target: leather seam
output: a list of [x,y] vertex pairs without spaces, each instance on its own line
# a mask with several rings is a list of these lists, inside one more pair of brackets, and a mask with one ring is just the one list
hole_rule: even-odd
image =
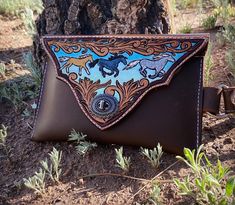
[[44,92],[46,73],[47,73],[47,61],[45,64],[43,75],[42,83],[41,87],[40,94],[38,102],[37,109],[35,116],[33,125],[33,129],[32,133],[31,138],[32,139],[35,133],[35,129],[38,118],[39,112],[41,105],[42,96]]
[[199,137],[200,121],[200,101],[201,91],[202,71],[203,64],[203,60],[202,58],[200,62],[200,66],[199,73],[200,71],[199,77],[198,90],[197,105],[197,124],[196,139],[196,148],[200,147],[199,146]]
[[209,38],[209,35],[205,34],[197,34],[199,35],[192,34],[180,35],[170,34],[166,34],[162,35],[148,35],[150,36],[142,35],[130,35],[132,36],[124,35],[76,35],[66,36],[56,35],[50,36],[50,35],[42,37],[42,39],[51,38],[61,38],[65,39],[66,37],[71,38],[107,38],[118,38],[120,39],[125,38],[132,39],[136,38],[155,39],[167,39],[170,37],[172,37],[176,39],[187,39],[204,38]]

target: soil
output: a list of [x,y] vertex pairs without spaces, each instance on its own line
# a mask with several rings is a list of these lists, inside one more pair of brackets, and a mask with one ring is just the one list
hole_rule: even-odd
[[[115,165],[115,155],[114,148],[120,147],[115,145],[100,145],[83,157],[77,154],[73,144],[67,142],[49,143],[37,143],[30,140],[32,117],[27,117],[15,111],[10,104],[5,102],[0,104],[0,122],[8,127],[8,135],[6,143],[9,151],[8,158],[3,149],[0,149],[0,204],[4,205],[11,204],[55,204],[53,205],[72,204],[138,204],[137,203],[143,204],[148,202],[151,185],[150,181],[154,176],[159,181],[161,189],[160,197],[163,204],[193,204],[192,199],[178,195],[176,187],[171,180],[176,177],[182,178],[188,175],[189,169],[182,163],[177,161],[174,154],[164,153],[160,167],[156,169],[152,168],[140,154],[138,148],[128,147],[124,147],[124,154],[131,157],[131,169],[126,175],[137,178],[135,179],[122,176],[123,172]],[[7,65],[7,71],[5,76],[0,76],[0,82],[12,79],[29,74],[22,61],[22,57],[23,53],[32,49],[32,41],[30,37],[26,35],[22,22],[18,19],[11,19],[0,16],[0,61]],[[203,142],[205,145],[205,151],[214,164],[218,158],[222,161],[223,165],[229,167],[235,174],[235,118],[231,115],[226,115],[218,117],[207,114],[203,117]],[[61,181],[59,184],[48,182],[45,196],[40,197],[36,195],[30,190],[24,187],[22,183],[23,178],[27,178],[33,175],[40,168],[40,161],[46,158],[53,147],[63,152],[61,167],[62,169]],[[225,62],[224,55],[227,47],[221,47],[217,44],[215,36],[215,31],[203,31],[198,22],[200,17],[195,15],[196,10],[190,9],[183,12],[185,20],[194,19],[192,24],[194,32],[210,32],[213,48],[212,52],[213,54],[214,64],[212,72],[213,80],[209,83],[213,86],[217,86],[221,83],[231,85],[231,75]],[[180,22],[182,18],[182,14],[176,13],[175,22]],[[90,177],[86,175],[95,174],[96,173],[105,173],[104,175]],[[121,175],[119,176],[112,176],[107,173],[115,173]]]

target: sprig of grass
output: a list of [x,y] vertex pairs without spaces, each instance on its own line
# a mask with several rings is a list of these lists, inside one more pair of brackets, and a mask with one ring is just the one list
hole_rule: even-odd
[[21,12],[27,8],[29,8],[33,10],[34,12],[38,14],[42,12],[43,8],[43,5],[42,0],[6,0],[0,0],[0,14],[11,15],[13,15],[18,16]]
[[0,77],[1,75],[4,79],[6,72],[6,65],[4,63],[0,63]]
[[62,156],[62,151],[55,150],[57,149],[53,147],[53,150],[50,154],[49,152],[50,160],[52,165],[52,169],[54,173],[54,177],[53,175],[55,181],[59,182],[59,177],[61,173],[62,170],[58,167],[60,167],[60,164]]
[[235,184],[234,177],[229,177],[229,169],[222,166],[222,165],[219,159],[216,165],[212,165],[212,164],[207,157],[203,151],[202,153],[203,145],[201,145],[196,152],[195,150],[191,150],[186,148],[184,150],[184,157],[177,156],[177,158],[185,163],[190,169],[190,174],[182,180],[178,179],[174,179],[174,182],[179,190],[181,195],[185,195],[189,196],[193,198],[197,204],[212,204],[216,205],[229,204],[234,204],[235,200]]
[[19,84],[21,83],[17,83],[13,81],[5,84],[0,85],[0,94],[1,98],[0,100],[7,99],[14,107],[15,111],[17,111],[21,110],[24,104],[25,104],[24,100],[25,96],[25,94],[22,89],[23,89]]
[[161,199],[160,192],[161,194],[161,189],[158,183],[157,182],[153,182],[152,187],[150,192],[150,196],[149,201],[153,203],[155,205],[160,205],[161,203]]
[[231,49],[226,52],[226,56],[225,57],[227,58],[225,58],[228,65],[232,72],[234,77],[235,77],[235,48],[233,49]]
[[217,17],[217,15],[211,15],[206,18],[202,20],[202,24],[203,28],[207,30],[214,29],[216,25]]
[[27,34],[32,37],[36,34],[36,25],[34,19],[34,13],[32,9],[30,8],[25,8],[25,9],[21,14],[21,19],[22,19],[26,30],[26,34]]
[[156,168],[159,167],[159,166],[161,162],[160,160],[163,154],[162,147],[159,142],[156,147],[152,149],[142,148],[141,146],[141,154],[147,157],[148,159],[148,160],[152,166]]
[[7,127],[2,124],[1,126],[2,128],[0,130],[0,146],[1,144],[4,148],[6,146],[5,142],[6,144],[7,132]]
[[42,195],[46,193],[45,186],[45,178],[46,174],[45,170],[44,170],[40,168],[39,171],[40,172],[35,172],[35,176],[34,174],[33,176],[28,178],[29,179],[24,178],[23,181],[24,181],[24,185],[28,188],[34,190],[35,194],[39,194]]
[[86,135],[82,133],[77,132],[73,129],[71,132],[71,134],[69,136],[68,141],[74,141],[76,144],[75,148],[78,154],[82,156],[85,156],[88,152],[98,146],[97,145],[97,144],[93,142],[93,143],[89,141],[86,140],[87,135]]
[[46,193],[45,189],[46,185],[46,176],[48,175],[53,182],[59,182],[59,178],[61,174],[62,170],[60,168],[60,164],[62,156],[62,151],[58,151],[57,149],[53,147],[53,150],[49,153],[50,161],[49,163],[47,158],[44,160],[40,161],[42,168],[40,168],[38,172],[35,172],[35,174],[27,179],[25,178],[23,179],[24,185],[28,188],[32,189],[37,194],[38,194],[42,195]]
[[24,62],[26,66],[26,67],[29,71],[30,72],[30,76],[32,80],[35,87],[35,88],[33,92],[34,93],[30,93],[32,97],[33,96],[35,98],[39,96],[39,92],[41,84],[42,78],[42,72],[41,70],[35,62],[36,62],[32,53],[33,52],[28,52],[23,55]]
[[195,7],[199,4],[197,3],[200,3],[200,0],[178,0],[177,2],[178,6],[180,9],[184,9],[190,7],[190,8]]
[[11,162],[12,162],[10,154],[10,150],[11,150],[9,146],[7,146],[6,141],[8,135],[7,131],[8,127],[6,127],[6,126],[2,124],[0,130],[0,144],[3,148],[5,152],[6,156],[11,164]]
[[115,149],[116,157],[116,164],[117,162],[116,166],[120,168],[125,172],[128,172],[130,167],[130,157],[125,157],[123,154],[123,147],[118,148],[120,149]]
[[50,159],[50,163],[49,164],[47,159],[43,160],[40,162],[42,166],[46,172],[52,180],[53,181],[59,182],[59,178],[62,171],[59,167],[60,167],[60,164],[62,156],[62,151],[58,151],[57,149],[53,147],[53,149],[49,154]]
[[192,25],[188,23],[186,23],[179,31],[179,33],[188,34],[186,33],[191,33],[193,29],[192,30]]
[[205,56],[205,73],[204,71],[205,76],[204,81],[205,81],[205,85],[208,86],[209,86],[210,81],[213,79],[212,73],[211,72],[214,64],[213,62],[212,53],[212,49],[211,44],[209,44],[206,55]]

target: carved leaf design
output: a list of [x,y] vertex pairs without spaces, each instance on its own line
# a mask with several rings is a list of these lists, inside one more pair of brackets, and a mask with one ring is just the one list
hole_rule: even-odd
[[79,79],[78,83],[76,80],[78,77],[76,73],[70,73],[69,76],[69,80],[76,85],[74,88],[74,89],[79,91],[82,96],[82,97],[85,101],[86,105],[89,106],[92,98],[98,93],[96,91],[101,88],[103,88],[111,84],[111,80],[105,83],[101,84],[99,80],[95,82],[85,77],[84,79]]
[[132,80],[128,81],[129,82],[124,82],[124,83],[122,86],[117,80],[116,82],[116,86],[112,85],[107,87],[104,92],[107,94],[112,95],[114,95],[116,90],[118,92],[120,99],[119,105],[119,109],[122,110],[131,102],[132,102],[134,98],[138,92],[144,89],[149,85],[149,81],[147,79],[143,79],[139,81],[134,82],[133,78]]
[[54,52],[58,52],[61,48],[64,52],[68,53],[79,52],[83,47],[83,53],[87,52],[88,48],[98,55],[100,56],[104,56],[111,52],[112,53],[122,53],[127,52],[130,56],[134,52],[144,55],[158,54],[164,52],[171,52],[178,53],[187,51],[193,48],[192,42],[189,40],[181,41],[177,40],[155,39],[146,39],[125,41],[121,41],[113,38],[114,39],[101,40],[97,40],[93,42],[84,40],[85,41],[79,42],[74,40],[70,42],[66,42],[58,39],[56,40],[49,40],[48,45],[54,47]]

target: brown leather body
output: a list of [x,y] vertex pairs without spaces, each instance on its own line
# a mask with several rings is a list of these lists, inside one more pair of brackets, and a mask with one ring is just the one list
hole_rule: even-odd
[[150,91],[138,105],[126,116],[120,122],[105,130],[101,130],[91,123],[82,111],[77,102],[69,86],[65,83],[56,77],[56,71],[50,59],[45,69],[44,80],[39,101],[39,108],[36,117],[32,139],[36,141],[61,140],[67,140],[68,136],[72,129],[87,134],[90,140],[102,143],[106,143],[148,147],[154,147],[158,142],[163,146],[164,150],[173,153],[181,154],[184,147],[193,148],[197,148],[201,141],[202,101],[202,67],[202,57],[193,57],[186,61],[175,75],[169,85],[159,87]]
[[225,108],[225,113],[234,113],[235,111],[235,87],[231,87],[229,88],[224,88],[223,91],[224,102]]
[[217,115],[215,114],[219,114],[220,103],[221,95],[221,89],[214,87],[205,87],[203,91],[203,112],[207,112]]

